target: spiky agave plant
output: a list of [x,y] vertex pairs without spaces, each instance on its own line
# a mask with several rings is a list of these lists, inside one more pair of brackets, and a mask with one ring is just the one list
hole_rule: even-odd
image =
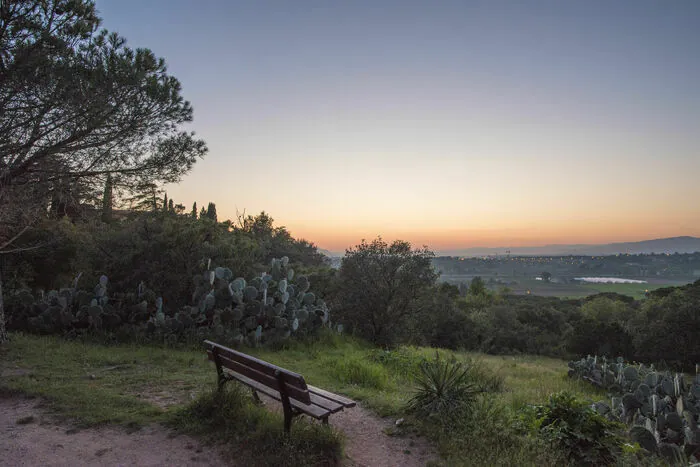
[[459,416],[465,415],[472,407],[478,393],[482,391],[474,382],[470,371],[470,367],[454,360],[447,360],[442,358],[437,351],[435,359],[422,362],[414,377],[416,386],[414,395],[407,403],[406,410],[419,416],[427,416],[438,417],[443,420],[451,420]]

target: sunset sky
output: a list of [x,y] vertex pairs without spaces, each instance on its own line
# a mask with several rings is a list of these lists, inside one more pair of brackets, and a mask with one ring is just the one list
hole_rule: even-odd
[[96,0],[105,27],[126,37],[131,47],[147,47],[166,59],[170,72],[182,82],[184,95],[193,105],[196,117],[190,128],[207,141],[210,152],[179,185],[167,187],[168,196],[185,205],[215,201],[220,220],[235,217],[237,210],[253,214],[264,210],[293,234],[338,252],[366,238],[403,239],[438,250],[477,246],[509,246],[626,241],[682,235],[700,236],[700,0],[560,1],[508,0],[460,1],[332,1]]

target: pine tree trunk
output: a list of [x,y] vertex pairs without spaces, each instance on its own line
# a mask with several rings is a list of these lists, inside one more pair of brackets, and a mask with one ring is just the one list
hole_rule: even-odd
[[2,269],[0,266],[0,344],[7,342],[8,338],[5,325],[5,318],[3,297],[2,288]]

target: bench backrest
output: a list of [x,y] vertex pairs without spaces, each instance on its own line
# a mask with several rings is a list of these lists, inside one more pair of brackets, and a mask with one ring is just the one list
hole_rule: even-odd
[[210,360],[225,368],[242,375],[297,400],[306,404],[311,404],[308,388],[303,376],[272,364],[213,342],[206,340],[204,345]]

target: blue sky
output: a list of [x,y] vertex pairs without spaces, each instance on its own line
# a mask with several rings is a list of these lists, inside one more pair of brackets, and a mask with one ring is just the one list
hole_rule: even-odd
[[164,58],[196,110],[192,129],[206,140],[211,151],[179,185],[168,187],[169,196],[184,204],[216,202],[220,217],[234,217],[237,209],[253,213],[265,210],[294,234],[335,251],[378,235],[441,248],[619,241],[678,235],[700,235],[700,135],[700,1],[463,1],[459,2],[367,1],[150,1],[96,0],[105,27],[125,36],[132,47],[147,47]]

